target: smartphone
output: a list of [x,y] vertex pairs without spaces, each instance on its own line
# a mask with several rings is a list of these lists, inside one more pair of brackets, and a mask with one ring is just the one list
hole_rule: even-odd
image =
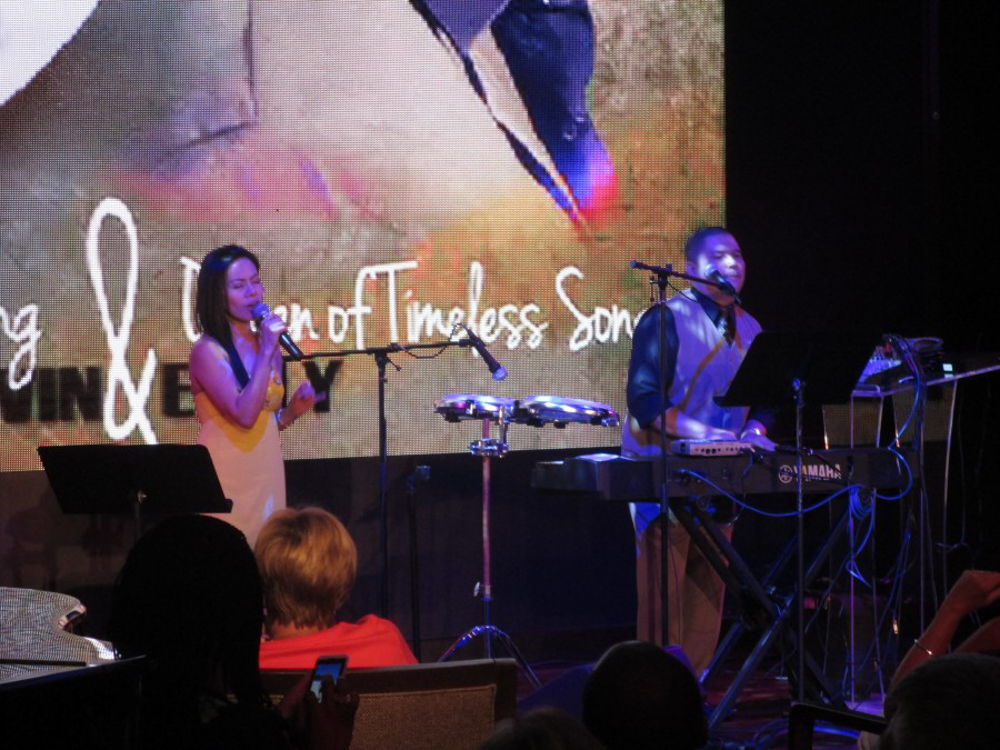
[[310,689],[319,701],[321,698],[321,683],[324,676],[329,675],[335,683],[343,671],[346,667],[347,660],[347,656],[343,655],[336,655],[334,656],[322,656],[318,658],[312,672],[310,683]]

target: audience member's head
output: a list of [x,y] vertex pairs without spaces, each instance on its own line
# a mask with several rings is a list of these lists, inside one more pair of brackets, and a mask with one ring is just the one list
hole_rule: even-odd
[[653,750],[699,748],[708,743],[707,724],[703,711],[701,691],[691,671],[679,660],[654,644],[637,641],[616,644],[599,660],[584,686],[582,713],[584,724],[609,750]]
[[959,653],[930,659],[910,672],[894,686],[886,700],[886,715],[890,721],[878,744],[881,750],[927,750],[942,748],[969,748],[992,747],[1000,734],[1000,659],[994,656],[968,653]]
[[[164,746],[202,730],[210,724],[206,719],[206,697],[213,696],[219,709],[228,706],[252,712],[271,707],[259,681],[258,654],[263,615],[260,582],[253,556],[242,532],[222,520],[198,515],[181,515],[168,518],[143,535],[131,550],[114,586],[109,636],[126,655],[148,655],[152,668],[144,686],[143,715],[147,743],[158,742]],[[227,703],[226,695],[236,696],[237,704]]]
[[542,707],[516,717],[500,722],[491,736],[480,746],[480,750],[604,750],[604,746],[589,732],[579,720],[564,711],[550,707]]
[[268,520],[259,534],[254,551],[262,580],[268,627],[274,623],[301,628],[324,629],[335,625],[337,613],[349,597],[357,572],[357,553],[355,545],[348,531],[336,516],[320,508],[306,508],[301,510],[289,509],[277,511]]

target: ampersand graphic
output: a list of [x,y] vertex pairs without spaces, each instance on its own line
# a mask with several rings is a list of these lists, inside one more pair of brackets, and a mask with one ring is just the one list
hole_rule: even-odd
[[[125,439],[138,427],[147,444],[158,443],[145,409],[156,365],[156,355],[152,348],[148,349],[138,388],[133,381],[126,360],[134,310],[135,297],[138,285],[138,235],[134,220],[127,206],[119,199],[105,198],[93,213],[88,230],[86,249],[86,259],[110,353],[108,380],[103,406],[104,425],[108,435],[115,440]],[[121,222],[127,235],[129,250],[129,266],[120,326],[117,331],[111,318],[99,252],[100,233],[104,219],[111,215]],[[129,417],[120,424],[116,421],[115,412],[116,396],[120,386],[130,409]]]

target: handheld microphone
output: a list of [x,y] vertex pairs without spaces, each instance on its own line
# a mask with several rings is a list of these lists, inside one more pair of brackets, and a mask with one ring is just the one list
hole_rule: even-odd
[[716,269],[712,269],[707,275],[706,279],[713,282],[724,292],[735,299],[736,304],[741,305],[741,301],[737,292],[730,282]]
[[[302,359],[304,355],[294,342],[286,331],[279,335],[279,344],[292,359],[297,361]],[[258,323],[270,314],[268,306],[263,302],[258,302],[252,309],[252,314]]]
[[478,353],[487,365],[494,380],[500,381],[505,379],[507,375],[506,369],[491,355],[482,339],[477,336],[469,327],[463,324],[459,324],[466,332],[471,345]]

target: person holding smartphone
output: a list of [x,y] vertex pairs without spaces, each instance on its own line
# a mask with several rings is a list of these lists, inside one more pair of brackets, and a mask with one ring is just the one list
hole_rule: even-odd
[[261,583],[254,557],[241,531],[218,519],[195,514],[172,515],[145,533],[131,550],[115,583],[108,629],[116,648],[126,657],[145,655],[147,662],[137,723],[137,746],[153,750],[183,748],[256,748],[260,750],[346,750],[350,745],[359,698],[344,681],[321,686],[319,698],[310,693],[305,679],[291,688],[279,708],[274,706],[264,688],[258,664],[259,639],[263,620]]
[[320,656],[345,655],[352,667],[375,667],[418,663],[398,628],[391,622],[370,613],[356,622],[338,621],[338,614],[351,593],[357,572],[357,552],[353,540],[341,521],[325,509],[312,507],[301,509],[286,509],[274,513],[261,530],[254,550],[263,584],[266,638],[260,645],[260,667],[267,669],[312,669]]

